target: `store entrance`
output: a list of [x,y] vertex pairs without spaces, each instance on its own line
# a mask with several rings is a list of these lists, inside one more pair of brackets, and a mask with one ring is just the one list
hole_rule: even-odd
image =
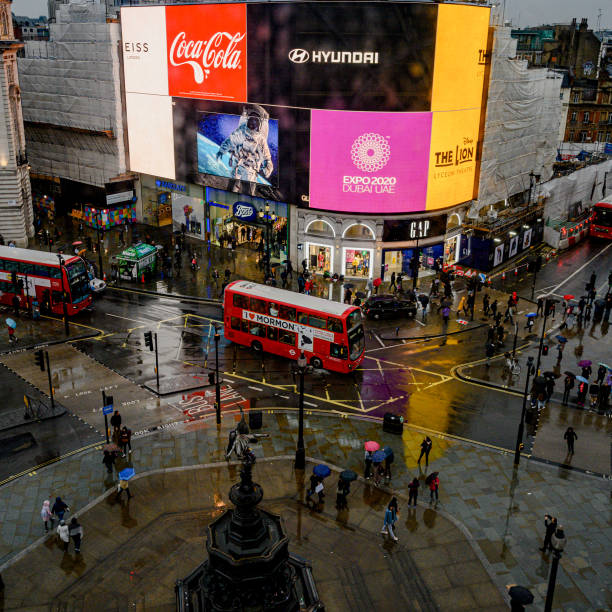
[[308,268],[320,274],[331,273],[332,267],[332,248],[324,245],[308,244]]

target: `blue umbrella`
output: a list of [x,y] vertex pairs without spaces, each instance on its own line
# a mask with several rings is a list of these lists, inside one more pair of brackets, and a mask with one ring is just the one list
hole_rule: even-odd
[[318,464],[314,466],[313,471],[314,474],[319,477],[324,478],[330,475],[331,471],[329,467],[326,465],[322,464]]
[[9,318],[7,318],[6,321],[7,326],[12,327],[10,328],[16,329],[17,325],[15,321],[13,319]]
[[560,343],[565,343],[568,341],[567,338],[561,335],[558,335],[554,338]]
[[533,318],[538,316],[537,313],[531,312],[524,315],[528,318]]
[[586,383],[588,383],[588,380],[585,378],[581,376],[576,376],[576,379],[581,382]]
[[609,370],[611,370],[612,368],[606,364],[604,363],[599,362],[598,365],[602,366]]
[[129,468],[125,468],[120,472],[119,473],[119,478],[122,480],[128,480],[132,478],[134,476],[135,472],[134,468],[128,467]]
[[393,450],[388,446],[384,446],[382,450],[386,458],[392,455],[393,455]]
[[372,458],[372,462],[375,463],[380,463],[384,461],[386,457],[384,450],[380,450],[373,453]]

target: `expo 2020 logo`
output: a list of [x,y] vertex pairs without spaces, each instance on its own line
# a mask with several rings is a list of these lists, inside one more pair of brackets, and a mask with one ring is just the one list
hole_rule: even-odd
[[354,140],[351,149],[351,157],[353,162],[356,167],[365,172],[373,172],[381,170],[388,163],[391,154],[390,145],[385,137],[377,133],[365,133]]

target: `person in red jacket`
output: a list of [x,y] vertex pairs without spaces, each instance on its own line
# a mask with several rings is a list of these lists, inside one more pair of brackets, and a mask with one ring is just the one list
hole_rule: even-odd
[[434,502],[434,495],[437,504],[439,498],[438,494],[439,484],[438,472],[433,472],[426,480],[426,484],[428,484],[430,491],[430,503]]

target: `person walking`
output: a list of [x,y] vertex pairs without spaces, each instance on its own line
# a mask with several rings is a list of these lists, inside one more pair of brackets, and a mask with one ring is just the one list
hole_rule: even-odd
[[423,293],[419,295],[418,299],[421,305],[422,309],[422,321],[425,322],[426,314],[429,302],[429,298],[427,294]]
[[466,302],[466,297],[464,294],[461,298],[457,307],[457,316],[459,316],[462,310],[463,310],[465,314],[466,307],[467,309]]
[[310,506],[311,503],[313,503],[312,497],[319,482],[320,478],[314,474],[311,474],[310,479],[310,485],[306,492],[306,505]]
[[116,499],[120,500],[123,492],[125,491],[127,494],[128,502],[133,496],[129,489],[129,481],[120,478],[119,480]]
[[421,451],[417,463],[420,464],[422,457],[425,456],[426,466],[428,468],[429,453],[430,454],[432,447],[432,440],[427,435],[420,445]]
[[51,511],[50,504],[49,500],[44,500],[41,511],[41,518],[44,524],[45,533],[49,533],[49,526],[53,529],[53,515]]
[[575,384],[574,376],[566,375],[564,382],[564,392],[562,402],[563,406],[568,404],[570,394]]
[[64,551],[68,550],[69,543],[70,541],[69,528],[66,524],[64,520],[61,519],[56,531],[60,540],[63,544]]
[[491,304],[490,307],[491,313],[494,319],[495,317],[496,319],[498,307],[498,302],[496,298]]
[[490,309],[490,298],[488,294],[484,294],[483,299],[483,310],[484,316],[488,318]]
[[415,477],[408,485],[409,493],[408,505],[410,506],[414,501],[414,506],[416,506],[418,497],[418,491],[420,484],[418,478]]
[[489,368],[491,364],[491,358],[494,356],[495,352],[496,346],[494,342],[488,342],[486,346],[486,367]]
[[53,515],[54,515],[61,521],[62,521],[66,512],[70,510],[68,505],[60,498],[62,497],[57,496],[55,502],[52,507],[51,511]]
[[122,421],[122,416],[118,410],[112,414],[110,421],[111,426],[113,429],[113,433],[112,437],[118,444],[120,430]]
[[581,374],[581,376],[588,380],[590,377],[592,373],[592,368],[589,364],[588,366],[582,367]]
[[537,298],[537,308],[536,313],[538,317],[543,316],[544,306],[545,301],[543,296]]
[[398,537],[394,534],[393,527],[396,521],[398,516],[397,505],[397,500],[394,496],[389,503],[385,511],[384,520],[383,525],[381,530],[381,534],[389,534],[394,541],[398,541]]
[[364,460],[364,479],[368,479],[371,477],[372,457],[372,452],[371,452],[367,450],[365,451]]
[[435,495],[436,504],[439,500],[439,496],[438,494],[439,488],[439,482],[438,473],[434,472],[425,480],[429,486],[430,492],[430,503],[433,503]]
[[9,344],[12,344],[17,342],[18,340],[16,336],[15,335],[15,330],[12,326],[8,325],[7,324],[7,329],[9,340]]
[[79,522],[78,523],[77,517],[72,517],[69,528],[69,535],[72,539],[74,544],[75,549],[75,553],[80,553],[81,543],[83,535],[83,529]]
[[612,309],[612,293],[608,293],[605,299],[605,302],[603,318],[606,322],[609,322],[610,313]]
[[394,272],[392,272],[390,280],[390,285],[389,287],[390,291],[392,288],[394,293],[395,292],[397,288],[396,285],[396,273]]
[[590,276],[589,282],[587,286],[588,290],[593,289],[595,288],[597,275],[596,274],[595,272],[592,272]]
[[565,343],[563,342],[559,342],[557,346],[557,363],[560,364],[561,360],[562,360]]
[[115,455],[107,450],[104,449],[102,462],[105,466],[107,470],[108,474],[112,474],[113,468],[115,461]]
[[568,454],[574,455],[574,443],[576,439],[577,441],[577,436],[575,432],[572,427],[568,427],[564,434],[564,438],[567,442]]
[[441,345],[446,345],[447,341],[447,333],[450,314],[451,311],[449,306],[447,305],[442,307],[442,312],[441,310],[442,318],[442,330],[443,340]]
[[123,426],[120,432],[119,436],[119,440],[118,444],[122,452],[122,456],[125,457],[126,453],[126,449],[130,448],[129,449],[130,455],[132,451],[131,446],[131,430],[126,427],[128,426]]
[[607,372],[607,368],[605,366],[601,365],[600,365],[597,371],[597,374],[596,383],[600,385],[602,384],[605,378]]
[[336,508],[339,510],[348,509],[347,496],[350,491],[350,483],[339,476],[337,487]]
[[557,526],[557,518],[547,514],[545,516],[545,535],[543,545],[540,549],[540,551],[545,552],[548,550],[553,551],[552,541],[552,537],[556,530]]

